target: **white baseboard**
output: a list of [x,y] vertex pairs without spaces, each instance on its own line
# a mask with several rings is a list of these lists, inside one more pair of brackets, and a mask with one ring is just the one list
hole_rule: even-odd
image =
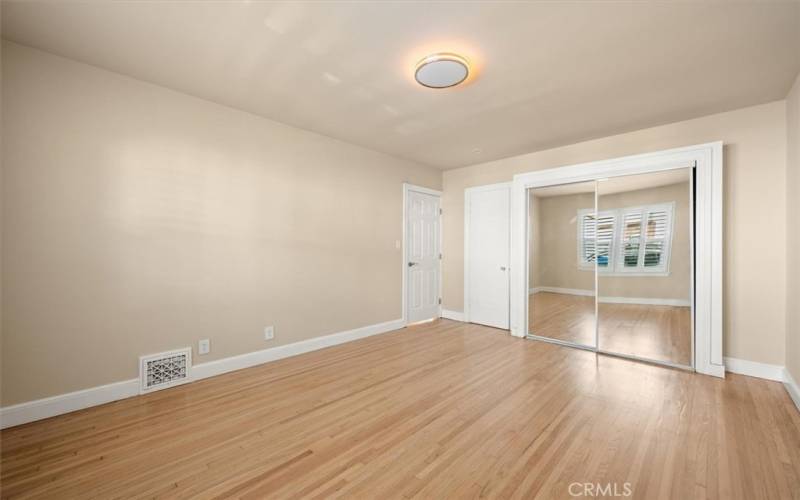
[[6,407],[0,409],[0,429],[6,428],[71,412],[90,407],[95,406],[138,395],[140,387],[139,378],[128,380],[95,387]]
[[619,297],[600,297],[599,302],[602,303],[630,304],[647,305],[659,305],[666,306],[687,307],[691,306],[690,301],[681,299],[655,298],[641,298]]
[[793,378],[789,372],[788,369],[784,369],[784,380],[783,382],[786,389],[798,410],[800,412],[800,387],[796,381]]
[[[689,307],[690,303],[688,300],[663,298],[647,298],[625,297],[604,297],[600,296],[599,303],[633,304],[648,305],[659,305],[670,306]],[[594,290],[575,289],[555,287],[536,287],[529,289],[529,294],[544,292],[583,296],[594,296]]]
[[534,293],[532,294],[543,292],[572,295],[585,296],[594,296],[595,294],[593,290],[577,289],[565,288],[559,287],[542,286],[538,287],[530,288],[529,292]]
[[[229,372],[345,343],[367,337],[403,328],[404,324],[402,318],[386,322],[262,350],[199,364],[192,365],[192,382]],[[139,395],[139,379],[137,378],[18,404],[0,409],[0,429],[11,427]]]
[[442,309],[441,313],[441,317],[447,319],[463,322],[464,320],[464,313],[462,312],[448,310]]
[[763,363],[729,357],[725,357],[724,360],[727,371],[734,373],[770,380],[784,382],[784,367],[779,365]]
[[710,363],[703,368],[697,367],[696,368],[697,373],[700,373],[724,379],[725,377],[726,367],[723,365],[710,364]]
[[198,380],[229,372],[254,366],[348,342],[402,328],[404,324],[402,319],[399,319],[315,338],[294,343],[194,365],[192,369],[193,380]]

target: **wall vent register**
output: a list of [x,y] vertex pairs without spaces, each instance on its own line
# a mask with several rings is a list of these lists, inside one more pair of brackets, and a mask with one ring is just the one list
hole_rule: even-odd
[[144,356],[140,357],[140,392],[143,393],[163,389],[190,381],[191,359],[191,347],[182,349]]

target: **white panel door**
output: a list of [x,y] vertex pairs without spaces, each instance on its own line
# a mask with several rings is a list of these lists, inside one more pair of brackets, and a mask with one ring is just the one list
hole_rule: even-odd
[[467,260],[466,264],[468,280],[467,305],[468,321],[504,329],[509,329],[510,281],[509,265],[510,257],[510,185],[499,185],[468,190],[466,194],[466,214],[468,227],[467,242]]
[[411,323],[439,317],[440,305],[439,296],[440,286],[439,282],[440,270],[440,237],[439,216],[440,200],[439,196],[408,190],[407,205],[407,257],[406,261],[408,314],[407,321]]

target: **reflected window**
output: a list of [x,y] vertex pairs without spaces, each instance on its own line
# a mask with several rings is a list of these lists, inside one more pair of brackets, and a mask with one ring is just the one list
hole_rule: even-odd
[[614,274],[664,274],[668,272],[669,255],[672,243],[672,226],[675,202],[653,205],[632,207],[603,211],[596,215],[593,209],[583,209],[578,211],[578,242],[579,268],[586,270],[593,270],[596,262],[599,271]]

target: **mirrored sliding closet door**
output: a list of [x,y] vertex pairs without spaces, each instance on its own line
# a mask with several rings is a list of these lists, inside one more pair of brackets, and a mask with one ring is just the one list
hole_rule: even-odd
[[693,230],[693,168],[684,168],[659,172],[615,177],[528,189],[528,337],[593,350],[598,352],[691,369],[693,361],[693,272],[692,238]]
[[686,367],[692,366],[692,256],[691,252],[692,214],[692,168],[686,168],[653,173],[616,177],[597,181],[597,207],[599,219],[610,224],[608,262],[598,266],[598,350],[605,352]]
[[[529,247],[528,333],[530,337],[592,349],[596,348],[595,254],[607,252],[605,243],[596,239],[594,225],[595,181],[529,189],[528,193]],[[604,229],[602,222],[598,229],[601,233]]]

